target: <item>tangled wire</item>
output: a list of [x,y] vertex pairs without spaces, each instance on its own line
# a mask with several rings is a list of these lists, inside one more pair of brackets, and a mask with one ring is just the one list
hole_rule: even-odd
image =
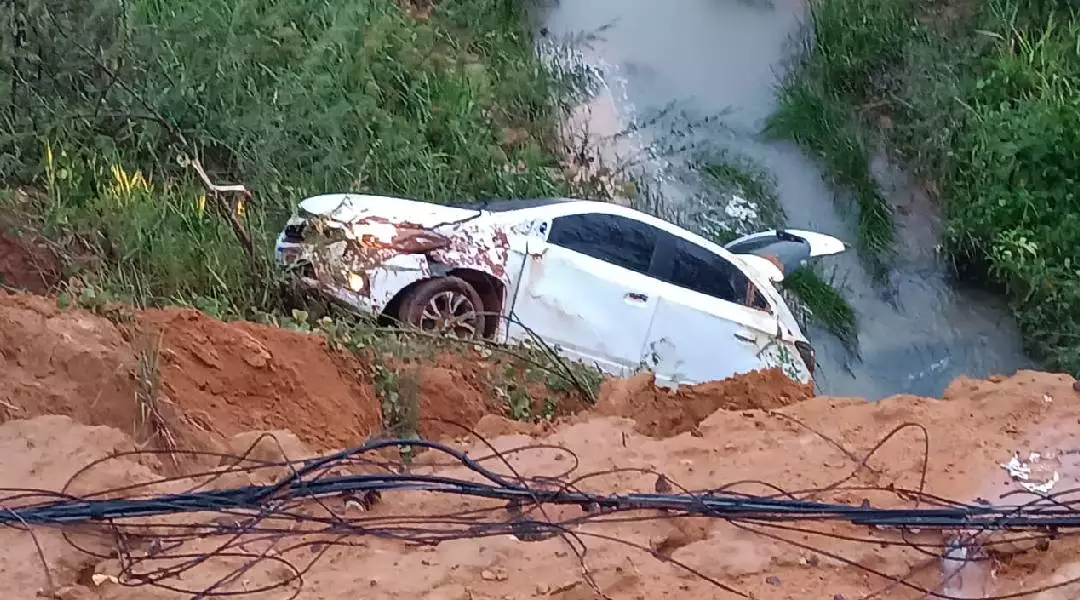
[[[942,591],[959,568],[932,587],[920,586],[907,577],[875,570],[834,552],[782,534],[792,532],[882,546],[906,546],[925,554],[927,566],[958,560],[959,564],[992,558],[996,545],[1026,542],[1044,549],[1050,540],[1069,535],[1080,526],[1074,489],[1013,505],[953,502],[915,489],[845,485],[854,475],[817,490],[786,491],[766,482],[740,481],[709,490],[685,490],[655,470],[619,469],[577,475],[578,457],[563,447],[538,444],[473,457],[447,445],[421,440],[385,439],[304,461],[268,462],[250,458],[261,438],[241,457],[187,452],[193,458],[212,456],[222,461],[223,467],[79,496],[67,492],[79,477],[106,461],[136,457],[147,452],[119,453],[82,468],[61,492],[7,489],[0,505],[0,522],[33,532],[43,527],[58,527],[69,543],[88,554],[120,563],[114,582],[129,586],[154,586],[200,598],[279,591],[290,599],[301,592],[304,576],[331,547],[364,545],[375,537],[429,547],[448,540],[512,535],[523,543],[562,537],[580,561],[586,582],[602,595],[586,568],[587,539],[620,543],[648,553],[740,598],[750,595],[673,558],[669,552],[581,527],[590,524],[693,517],[719,519],[736,527],[871,572],[889,583],[865,598],[876,597],[899,585],[929,597],[954,598]],[[386,498],[412,493],[471,496],[468,509],[438,515],[416,510],[394,515]],[[510,455],[535,450],[565,453],[567,469],[550,476],[522,476],[511,466]],[[615,473],[655,476],[654,491],[614,494],[584,491],[584,482]],[[907,507],[893,508],[820,500],[827,492],[887,492]],[[407,468],[387,454],[405,448],[444,457],[428,475]],[[184,575],[215,563],[226,572],[207,586],[184,588]],[[253,588],[245,578],[256,566],[281,565],[265,585]],[[821,525],[832,522],[893,533],[887,536],[838,533]],[[267,468],[282,475],[266,484],[229,485],[239,473],[248,482]],[[856,464],[857,472],[886,441],[900,431],[922,426],[908,423],[897,428]],[[1071,581],[993,598],[1001,600],[1029,595],[1075,582]],[[753,484],[773,491],[768,494],[741,493],[735,489]],[[923,530],[941,530],[935,541],[912,541]],[[295,558],[298,548],[310,551],[301,565]],[[496,460],[506,471],[483,465]]]

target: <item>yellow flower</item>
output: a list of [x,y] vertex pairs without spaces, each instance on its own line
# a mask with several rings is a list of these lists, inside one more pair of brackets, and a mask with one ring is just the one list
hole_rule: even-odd
[[196,213],[199,218],[203,217],[205,211],[206,199],[206,195],[202,194],[197,197],[195,202],[196,206]]
[[150,191],[150,184],[138,169],[133,175],[129,175],[120,164],[111,164],[110,171],[113,182],[110,188],[110,192],[117,200],[120,205],[125,204],[131,197],[136,190],[145,191]]

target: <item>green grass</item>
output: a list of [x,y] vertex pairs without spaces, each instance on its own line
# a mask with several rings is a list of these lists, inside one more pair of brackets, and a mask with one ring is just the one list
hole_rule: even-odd
[[[855,191],[863,208],[874,203],[873,190],[863,175],[871,142],[882,141],[939,195],[946,213],[945,246],[962,276],[1000,290],[1011,301],[1030,351],[1050,368],[1080,374],[1080,206],[1080,45],[1080,16],[1068,2],[1008,0],[989,0],[977,3],[925,3],[912,0],[814,0],[810,25],[817,40],[785,83],[780,109],[770,124],[775,133],[795,139],[820,157],[835,181]],[[863,223],[861,237],[866,244],[875,229]]]
[[785,278],[782,284],[784,291],[792,295],[809,314],[810,318],[839,339],[849,351],[856,351],[858,343],[858,319],[855,311],[833,283],[827,280],[820,271],[820,267],[807,266],[797,270]]
[[805,80],[795,80],[786,84],[781,93],[777,110],[768,120],[766,132],[770,137],[786,137],[794,140],[819,161],[833,184],[844,194],[854,201],[857,208],[856,232],[858,245],[872,273],[883,276],[894,240],[894,232],[891,211],[869,169],[870,151],[868,143],[860,133],[849,112],[845,110],[819,86]]
[[[34,202],[13,206],[50,236],[99,259],[84,277],[144,303],[180,302],[215,306],[238,313],[273,302],[277,291],[237,245],[229,227],[204,203],[191,172],[180,165],[184,156],[198,156],[215,180],[244,183],[256,192],[242,219],[264,264],[274,235],[298,199],[326,191],[357,191],[419,198],[438,202],[483,197],[532,197],[570,192],[560,174],[553,136],[561,105],[576,82],[545,67],[535,55],[523,3],[516,0],[458,0],[439,3],[430,19],[414,19],[393,0],[361,0],[345,3],[272,0],[94,0],[82,3],[51,0],[0,7],[0,20],[26,22],[24,43],[16,45],[14,28],[0,31],[0,169],[6,186],[25,185],[44,191]],[[115,194],[112,166],[120,166],[129,177],[140,171],[151,184]]]

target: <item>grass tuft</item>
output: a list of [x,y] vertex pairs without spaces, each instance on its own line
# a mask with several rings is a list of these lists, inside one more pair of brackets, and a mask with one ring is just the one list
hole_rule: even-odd
[[158,367],[161,347],[160,336],[153,340],[144,335],[136,354],[137,359],[135,400],[138,406],[134,438],[141,444],[163,450],[167,453],[175,466],[179,464],[176,453],[177,449],[176,439],[163,414],[159,405],[160,397],[160,376]]
[[796,79],[786,84],[781,92],[777,111],[768,120],[766,134],[774,138],[785,137],[794,140],[821,163],[831,182],[855,201],[857,212],[857,241],[873,273],[882,277],[885,273],[886,262],[894,241],[894,230],[891,211],[870,171],[870,152],[868,144],[847,111],[821,87],[805,80]]
[[781,86],[777,111],[767,120],[765,132],[770,137],[792,139],[820,162],[833,185],[845,196],[853,200],[857,209],[857,239],[872,273],[879,278],[884,277],[895,238],[891,210],[871,172],[870,161],[879,141],[862,124],[877,117],[878,99],[891,85],[891,69],[903,61],[905,49],[915,27],[914,0],[812,0],[807,34],[810,41]]
[[797,270],[785,278],[782,284],[784,291],[793,296],[809,317],[838,338],[850,352],[857,350],[859,329],[857,316],[854,310],[833,283],[825,279],[817,268],[807,266]]

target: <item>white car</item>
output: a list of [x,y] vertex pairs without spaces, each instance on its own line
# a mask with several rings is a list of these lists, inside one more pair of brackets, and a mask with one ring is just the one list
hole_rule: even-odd
[[655,371],[659,383],[680,384],[716,380],[762,368],[781,367],[788,376],[800,382],[812,382],[815,354],[774,284],[811,257],[842,253],[845,244],[831,236],[794,230],[764,232],[740,238],[723,247],[661,219],[612,203],[564,199],[507,201],[451,206],[381,196],[332,194],[306,198],[276,240],[276,261],[300,270],[301,281],[362,312],[393,318],[420,328],[509,343],[541,339],[571,359],[584,361],[614,375],[626,375],[644,367]]

